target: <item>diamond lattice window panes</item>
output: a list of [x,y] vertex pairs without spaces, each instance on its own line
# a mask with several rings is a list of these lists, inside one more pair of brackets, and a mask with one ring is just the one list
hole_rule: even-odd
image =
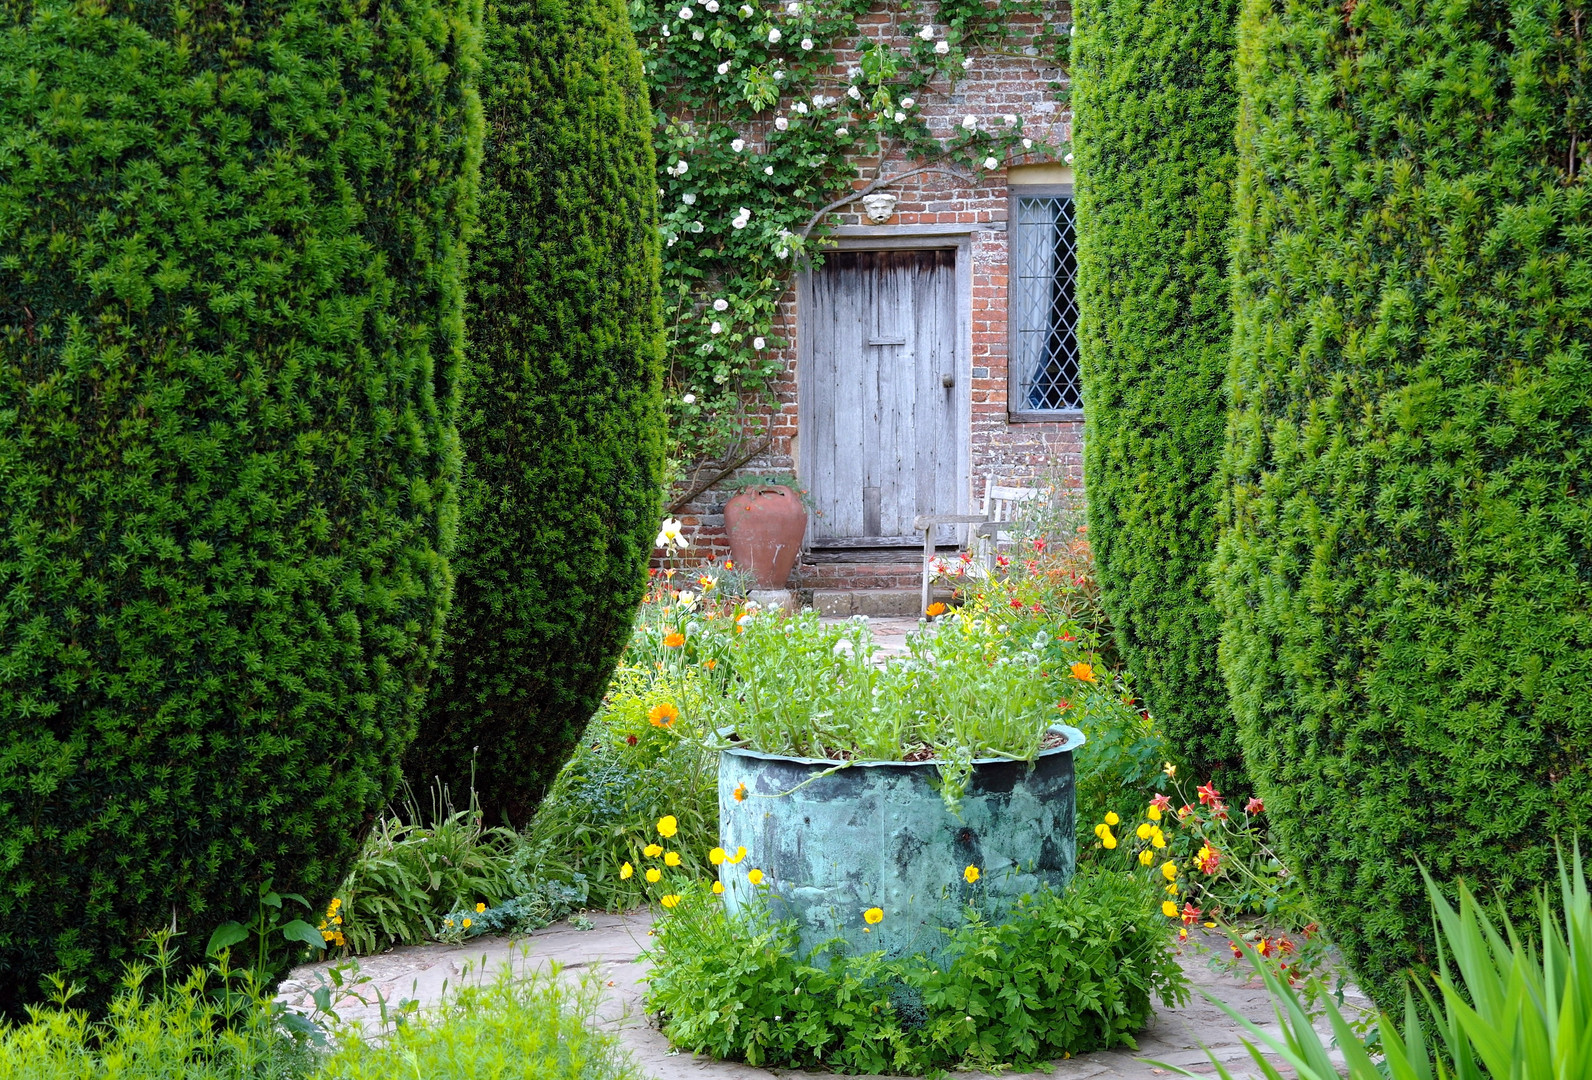
[[1011,264],[1010,268],[1012,336],[1010,411],[1017,414],[1066,412],[1082,409],[1082,390],[1079,369],[1075,294],[1076,260],[1073,198],[1069,195],[1012,195]]

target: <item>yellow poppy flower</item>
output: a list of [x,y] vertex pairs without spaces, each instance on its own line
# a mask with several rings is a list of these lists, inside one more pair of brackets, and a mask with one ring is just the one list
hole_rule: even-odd
[[1151,821],[1159,822],[1162,818],[1162,812],[1159,806],[1153,803],[1147,808],[1146,815]]
[[657,823],[657,830],[663,838],[673,838],[676,834],[678,830],[678,823],[676,817],[672,815],[668,815],[659,819]]
[[1177,865],[1171,861],[1167,861],[1162,865],[1161,870],[1163,876],[1169,881],[1173,881],[1177,878],[1178,870]]
[[1102,846],[1109,851],[1119,845],[1117,839],[1108,832],[1102,839]]
[[1165,917],[1172,918],[1178,918],[1178,910],[1174,902],[1168,900],[1163,902],[1161,909]]
[[644,849],[644,855],[650,858],[654,858],[660,855],[664,850],[660,845],[654,844],[649,844]]
[[1105,824],[1113,827],[1119,824],[1121,819],[1115,812],[1108,812],[1104,818]]
[[734,865],[742,861],[745,857],[747,852],[745,846],[738,846],[736,855],[733,857],[726,856],[725,862]]
[[677,852],[669,851],[664,854],[664,861],[667,866],[674,867],[681,865],[681,857]]
[[709,854],[709,860],[712,865],[717,866],[725,862],[727,854],[722,847],[714,847]]
[[756,885],[761,884],[764,878],[763,872],[760,869],[754,868],[748,871],[748,879],[751,884]]
[[623,863],[619,871],[619,876],[621,880],[628,880],[633,876],[634,870],[631,864],[628,861]]
[[881,908],[877,907],[872,907],[864,911],[863,915],[864,921],[871,925],[875,925],[881,922],[884,914]]
[[1157,849],[1162,849],[1166,847],[1166,842],[1164,834],[1158,827],[1153,831],[1150,839],[1153,847]]
[[963,876],[966,882],[970,884],[975,883],[979,880],[981,873],[978,867],[973,865],[968,865],[964,871]]
[[666,896],[662,896],[658,898],[658,902],[667,908],[671,908],[680,902],[680,895],[677,893],[670,893]]
[[1149,840],[1153,831],[1153,827],[1149,822],[1144,822],[1139,825],[1136,830],[1136,836],[1141,840]]
[[1154,856],[1151,850],[1147,849],[1140,852],[1138,857],[1141,865],[1148,867],[1153,863]]
[[655,868],[649,868],[645,873],[645,877],[648,883],[657,883],[661,878],[661,872]]
[[724,890],[724,886],[722,882],[718,881],[714,881],[712,885],[712,891],[716,894],[723,894]]

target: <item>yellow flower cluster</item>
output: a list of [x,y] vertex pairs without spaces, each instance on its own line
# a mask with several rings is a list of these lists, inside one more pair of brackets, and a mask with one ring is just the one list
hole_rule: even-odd
[[[651,860],[661,858],[664,868],[677,869],[685,864],[680,852],[666,849],[654,841],[643,848],[643,855]],[[732,856],[722,847],[714,847],[707,856],[714,867],[739,864],[747,857],[747,849],[739,845]],[[674,815],[666,815],[656,821],[656,830],[663,839],[673,839],[679,832],[679,822]],[[659,902],[664,908],[672,910],[682,903],[684,896],[679,892],[670,892],[659,896]],[[644,880],[649,884],[659,884],[663,879],[664,870],[654,865],[643,870]],[[747,881],[754,886],[761,886],[766,876],[761,869],[752,868],[747,871]],[[621,880],[630,880],[637,869],[626,860],[619,869],[618,876]],[[711,892],[721,897],[725,891],[722,881],[714,881]]]
[[324,918],[320,922],[318,929],[326,943],[340,948],[345,946],[345,939],[341,928],[343,920],[340,910],[342,905],[342,899],[334,897],[329,905]]

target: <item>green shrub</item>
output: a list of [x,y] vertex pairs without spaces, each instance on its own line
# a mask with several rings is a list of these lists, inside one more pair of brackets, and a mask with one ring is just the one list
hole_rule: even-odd
[[458,989],[445,998],[440,1007],[398,1027],[374,1044],[352,1032],[345,1035],[337,1052],[325,1059],[314,1080],[385,1080],[411,1076],[428,1080],[497,1080],[508,1076],[541,1080],[640,1080],[641,1074],[621,1048],[615,1033],[599,1028],[600,987],[591,976],[573,985],[561,979],[556,967],[548,973],[519,974],[504,965],[489,982],[467,972]]
[[1361,0],[1352,6],[1251,0],[1241,26],[1236,315],[1224,533],[1218,548],[1218,598],[1224,617],[1222,656],[1249,767],[1290,860],[1351,967],[1385,1010],[1401,1004],[1401,970],[1434,961],[1431,920],[1417,862],[1442,883],[1498,893],[1518,917],[1552,871],[1554,834],[1592,816],[1592,633],[1592,538],[1585,501],[1592,484],[1592,357],[1588,354],[1592,193],[1582,180],[1589,143],[1579,86],[1590,57],[1577,13],[1560,5]]
[[1235,93],[1232,60],[1238,0],[1079,0],[1071,75],[1077,167],[1079,342],[1089,436],[1085,448],[1089,527],[1104,602],[1136,690],[1163,727],[1180,762],[1227,787],[1243,787],[1243,764],[1217,662],[1218,616],[1213,606],[1207,569],[1214,550],[1221,438],[1227,405],[1222,386],[1230,340],[1228,235],[1234,170]]
[[733,918],[705,887],[688,888],[656,928],[648,1005],[660,1012],[670,1042],[683,1049],[775,1068],[823,1068],[846,1073],[917,1075],[954,1067],[988,1069],[1008,1064],[1023,1068],[1084,1050],[1136,1045],[1132,1035],[1149,1020],[1153,997],[1170,1006],[1186,998],[1186,984],[1149,887],[1135,875],[1082,871],[1065,893],[1030,897],[1011,922],[994,926],[976,920],[952,931],[944,969],[918,956],[888,960],[883,953],[844,957],[822,948],[807,956],[796,955],[794,926],[760,917]]
[[[1268,1032],[1220,1001],[1215,1003],[1244,1028],[1255,1042],[1246,1042],[1255,1065],[1267,1080],[1283,1080],[1284,1074],[1263,1055],[1286,1063],[1298,1080],[1447,1080],[1519,1077],[1535,1080],[1577,1080],[1592,1075],[1592,898],[1578,851],[1571,871],[1559,867],[1560,904],[1554,905],[1546,888],[1538,894],[1537,936],[1523,940],[1506,914],[1501,931],[1462,884],[1457,911],[1428,877],[1427,890],[1440,930],[1440,968],[1432,990],[1421,984],[1421,1003],[1436,1021],[1423,1030],[1422,1013],[1413,994],[1406,990],[1402,1029],[1386,1012],[1381,1016],[1376,1045],[1385,1060],[1374,1059],[1329,996],[1324,1006],[1343,1064],[1336,1062],[1292,987],[1248,948],[1245,953],[1271,992],[1278,1025]],[[1233,1080],[1233,1074],[1212,1055],[1212,1064],[1221,1080]],[[1209,1076],[1168,1065],[1176,1074],[1191,1077]]]
[[472,246],[468,313],[471,367],[461,428],[466,456],[455,596],[444,658],[407,770],[417,787],[437,776],[461,791],[472,776],[489,822],[525,823],[592,716],[629,633],[657,526],[662,463],[661,326],[658,310],[657,198],[646,91],[623,0],[502,0],[488,5],[482,83],[488,128],[482,190],[482,233]]
[[146,933],[177,920],[190,958],[221,922],[253,916],[260,882],[323,900],[348,868],[362,833],[393,791],[447,608],[459,457],[455,430],[465,227],[473,203],[481,130],[473,88],[478,14],[469,0],[388,0],[370,7],[311,0],[204,6],[23,1],[0,18],[0,572],[0,727],[0,1006],[37,995],[40,975],[59,969],[89,985],[84,1002],[103,1002],[116,971]]

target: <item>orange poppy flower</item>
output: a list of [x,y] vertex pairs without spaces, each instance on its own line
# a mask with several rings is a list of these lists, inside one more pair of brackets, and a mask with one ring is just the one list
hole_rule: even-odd
[[685,635],[677,631],[669,634],[663,640],[663,646],[670,648],[677,648],[685,645]]
[[1070,669],[1071,673],[1074,678],[1080,681],[1092,682],[1096,682],[1096,676],[1090,664],[1085,662],[1079,662],[1071,664]]
[[680,714],[678,708],[671,703],[666,702],[660,704],[649,711],[648,716],[650,722],[653,726],[661,728],[670,728]]

